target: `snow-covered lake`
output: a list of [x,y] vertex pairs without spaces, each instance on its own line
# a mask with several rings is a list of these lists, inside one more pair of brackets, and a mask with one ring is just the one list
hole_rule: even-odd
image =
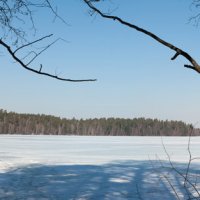
[[[183,185],[184,180],[171,166],[164,148],[165,147],[174,165],[184,177],[186,173],[189,158],[188,147],[188,137],[130,137],[74,136],[25,136],[15,135],[11,136],[5,135],[0,135],[0,199],[12,200],[39,199],[43,200],[47,199],[70,200],[95,200],[156,199],[184,199],[188,199],[189,195],[197,193],[200,171],[200,160],[196,159],[192,161],[189,172],[190,182],[184,189]],[[200,157],[200,137],[192,137],[190,148],[192,157]],[[190,184],[194,182],[193,186]]]

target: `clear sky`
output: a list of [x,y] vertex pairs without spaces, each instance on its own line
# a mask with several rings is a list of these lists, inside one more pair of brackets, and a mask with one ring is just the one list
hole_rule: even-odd
[[[132,118],[139,117],[175,120],[182,120],[193,124],[200,121],[200,75],[193,71],[183,67],[184,64],[190,64],[183,58],[178,58],[174,61],[169,60],[175,53],[141,33],[116,23],[97,16],[90,16],[87,8],[81,0],[69,0],[65,1],[57,0],[58,13],[71,25],[67,26],[58,20],[52,24],[53,16],[47,11],[35,12],[34,16],[37,29],[36,38],[54,32],[54,38],[61,37],[69,42],[60,41],[42,55],[33,67],[43,62],[43,69],[49,72],[57,72],[63,77],[76,79],[89,78],[97,78],[97,82],[78,83],[62,82],[46,77],[37,75],[25,70],[14,62],[1,47],[1,68],[0,78],[1,90],[0,107],[9,111],[24,113],[44,113],[69,118],[88,118],[113,117]],[[188,19],[193,15],[195,10],[190,5],[191,1],[181,0],[171,0],[167,1],[153,0],[131,1],[114,0],[104,2],[105,6],[98,5],[106,12],[111,11],[113,15],[117,15],[126,20],[151,31],[167,41],[176,45],[189,53],[199,62],[200,50],[199,40],[200,28],[188,23]]]

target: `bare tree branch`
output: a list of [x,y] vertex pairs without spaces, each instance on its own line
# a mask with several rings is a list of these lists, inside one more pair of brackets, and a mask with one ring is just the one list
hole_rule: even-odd
[[[45,51],[59,40],[59,38],[57,39],[51,43],[49,44],[45,47],[38,53],[35,53],[35,56],[25,65],[27,66],[31,64],[35,59]],[[27,46],[28,46],[28,45],[27,44]]]
[[[28,67],[28,65],[26,64],[19,58],[15,55],[16,51],[17,50],[13,51],[12,51],[11,47],[7,44],[1,39],[0,40],[0,45],[1,45],[6,48],[8,52],[17,63],[18,63],[24,68],[28,70],[37,74],[43,75],[46,76],[59,80],[63,81],[78,82],[92,81],[96,81],[96,79],[79,79],[81,80],[68,79],[60,77],[59,76],[44,72],[40,71],[42,70],[42,65],[40,65],[40,69],[38,70]],[[27,44],[23,46],[18,48],[18,50],[21,49],[26,46],[28,46],[31,44]],[[34,58],[34,59],[40,54],[42,53],[40,51]],[[38,40],[40,41],[42,38],[40,39]],[[31,63],[33,60],[32,58]],[[52,44],[53,43],[49,44],[52,45]],[[46,46],[49,47],[49,46],[50,45]],[[46,37],[42,37],[44,38]],[[30,62],[29,63],[30,65]]]
[[[188,193],[188,186],[187,188],[185,182],[187,182],[193,189],[196,193],[196,195],[197,193],[199,198],[200,196],[200,192],[199,192],[197,187],[196,187],[194,183],[193,183],[189,180],[187,175],[185,175],[176,168],[171,160],[171,158],[168,152],[167,151],[165,146],[163,142],[163,139],[161,138],[163,148],[168,158],[169,164],[170,164],[172,169],[179,175],[184,179],[184,187],[187,193]],[[188,166],[188,172],[189,170],[190,163]],[[198,199],[195,197],[194,197],[194,198]],[[190,162],[191,164],[191,161]]]
[[58,16],[57,10],[54,9],[49,1],[50,0],[46,0],[47,5],[53,13],[55,15],[55,19],[58,18],[66,25],[69,25],[69,23],[67,23],[59,14]]
[[45,36],[34,41],[27,44],[23,45],[18,48],[13,52],[14,54],[18,51],[23,48],[31,45],[35,43],[40,42],[40,41],[52,36],[54,35],[52,34]]
[[193,128],[191,127],[192,130],[191,130],[189,134],[188,147],[187,148],[189,156],[189,159],[187,167],[185,176],[184,185],[186,187],[188,176],[188,174],[189,172],[192,159],[192,156],[190,148],[191,136],[192,136]]
[[[155,173],[159,175],[159,179],[162,180],[163,177],[167,182],[173,191],[175,195],[178,200],[181,200],[179,196],[177,191],[176,191],[175,187],[171,182],[168,176],[164,174],[159,172],[151,159],[149,157],[149,160],[152,166],[154,171],[155,171]],[[164,169],[164,164],[163,166],[162,162],[159,158],[158,156],[159,162]]]
[[192,65],[183,65],[187,68],[189,68],[194,70],[199,73],[200,73],[200,66],[192,56],[186,52],[170,43],[162,39],[153,33],[137,26],[128,22],[124,21],[124,20],[117,16],[109,15],[104,13],[99,9],[94,6],[92,2],[97,2],[100,0],[83,0],[89,7],[93,12],[98,13],[101,17],[113,20],[118,22],[121,23],[121,24],[134,29],[137,31],[141,32],[148,36],[152,38],[163,45],[175,51],[175,55],[171,58],[171,60],[175,60],[176,59],[178,55],[180,55],[187,59],[191,64]]

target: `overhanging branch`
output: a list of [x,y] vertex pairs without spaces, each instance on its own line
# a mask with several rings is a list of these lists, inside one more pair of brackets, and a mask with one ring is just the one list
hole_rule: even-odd
[[5,43],[1,38],[0,41],[0,45],[2,45],[8,52],[17,63],[21,65],[21,67],[25,68],[25,69],[35,73],[38,74],[46,76],[59,80],[63,81],[78,82],[95,81],[97,80],[95,79],[77,79],[79,80],[73,79],[63,78],[59,76],[44,72],[42,72],[42,64],[40,64],[40,68],[41,69],[37,70],[28,66],[32,61],[48,48],[53,44],[57,41],[55,41],[50,44],[41,51],[39,53],[35,53],[35,55],[31,61],[27,64],[22,61],[24,59],[21,59],[15,54],[21,49],[31,45],[34,43],[38,42],[46,38],[52,36],[50,35],[47,36],[43,37],[35,41],[29,43],[18,48],[14,51],[13,51],[9,45]]
[[187,59],[191,64],[192,65],[183,65],[186,67],[194,70],[199,73],[200,73],[200,66],[191,55],[186,52],[170,43],[167,42],[159,37],[153,33],[137,26],[128,22],[127,22],[120,18],[116,16],[109,15],[104,13],[99,9],[94,6],[92,2],[97,2],[100,0],[83,0],[89,7],[94,12],[98,13],[101,17],[113,20],[118,22],[121,23],[121,24],[134,29],[139,32],[141,32],[148,36],[152,38],[163,45],[175,51],[175,55],[170,59],[173,60],[174,60],[180,55]]

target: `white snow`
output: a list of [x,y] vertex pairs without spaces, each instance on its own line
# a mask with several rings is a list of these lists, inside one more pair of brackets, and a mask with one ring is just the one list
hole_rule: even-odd
[[[167,156],[163,146],[162,141],[176,168],[184,175],[186,174],[187,165],[189,157],[188,150],[188,137],[129,137],[73,136],[38,136],[0,135],[0,199],[13,200],[21,200],[25,199],[34,200],[54,199],[63,200],[105,200],[146,199],[165,200],[176,199],[176,194],[181,199],[188,199],[189,195],[198,193],[199,180],[195,177],[200,174],[200,160],[197,159],[193,160],[189,172],[189,177],[192,182],[196,182],[196,192],[191,185],[187,185],[188,191],[183,187],[185,179],[172,170]],[[200,137],[192,137],[190,148],[193,157],[200,157]]]

